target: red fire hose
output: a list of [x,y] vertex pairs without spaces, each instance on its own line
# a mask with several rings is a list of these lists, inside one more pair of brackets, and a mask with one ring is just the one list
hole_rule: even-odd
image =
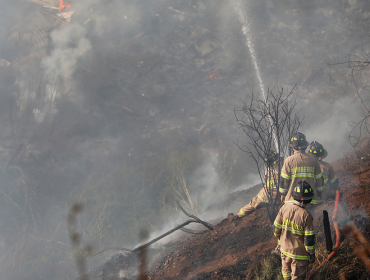
[[334,211],[332,219],[333,219],[335,229],[336,233],[336,243],[331,254],[313,271],[311,273],[306,279],[307,280],[313,279],[314,275],[320,270],[323,265],[333,259],[336,255],[338,251],[340,244],[341,239],[339,230],[338,223],[336,220],[336,218],[338,207],[340,195],[340,193],[338,189],[336,192],[336,198]]

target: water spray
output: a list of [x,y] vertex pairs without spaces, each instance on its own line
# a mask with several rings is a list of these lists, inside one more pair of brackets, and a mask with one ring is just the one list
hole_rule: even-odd
[[[245,43],[250,53],[257,78],[259,83],[259,87],[264,99],[265,103],[267,103],[267,98],[258,62],[252,38],[252,35],[250,27],[250,23],[248,20],[248,16],[244,16],[242,9],[242,4],[241,6],[240,0],[234,0],[233,5],[238,15],[239,20],[242,25],[242,32],[246,39]],[[276,129],[271,116],[267,116],[272,127],[272,134],[276,150],[279,154],[279,150],[278,139]]]

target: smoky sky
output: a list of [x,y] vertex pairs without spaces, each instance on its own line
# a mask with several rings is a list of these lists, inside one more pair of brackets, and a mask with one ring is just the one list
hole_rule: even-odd
[[[348,54],[355,51],[358,46],[362,43],[367,46],[366,23],[363,19],[362,7],[365,3],[341,1],[331,4],[314,1],[307,3],[299,3],[295,1],[264,1],[256,3],[244,3],[244,10],[245,16],[249,16],[250,27],[256,51],[262,78],[265,86],[271,88],[275,85],[288,91],[296,84],[298,89],[294,94],[298,101],[297,111],[306,119],[301,129],[306,135],[309,141],[316,140],[326,145],[335,145],[336,149],[329,150],[329,160],[340,157],[332,155],[341,153],[349,148],[348,137],[349,130],[348,120],[360,119],[362,112],[360,101],[353,102],[354,86],[350,76],[344,74],[345,70],[336,66],[327,66],[348,59]],[[232,39],[231,35],[237,37],[233,33],[234,27],[238,25],[235,20],[228,19],[224,33]],[[234,44],[230,43],[227,51],[228,55],[225,59],[235,61],[239,55]],[[247,82],[252,83],[254,89],[258,91],[258,84],[255,73],[251,73],[251,79]],[[250,64],[251,58],[247,56],[245,68],[246,73],[254,68]],[[233,13],[233,7],[227,7],[223,12],[229,15]]]
[[[197,165],[188,169],[187,179],[202,204],[200,211],[231,191],[255,182],[249,175],[254,166],[245,153],[238,151],[238,165],[234,167],[233,178],[226,187],[221,174],[217,174],[215,167],[225,154],[219,151],[225,148],[237,149],[234,142],[248,142],[244,134],[238,130],[233,111],[252,90],[259,94],[258,81],[233,3],[221,1],[184,1],[148,0],[144,1],[74,0],[71,7],[74,12],[70,22],[65,22],[48,34],[49,44],[45,50],[46,54],[36,67],[7,79],[2,78],[2,83],[15,84],[2,92],[2,101],[9,95],[15,100],[18,95],[19,119],[32,120],[18,137],[21,152],[12,158],[12,131],[5,105],[1,114],[3,167],[19,160],[37,194],[38,186],[46,186],[38,196],[33,198],[45,232],[53,232],[61,222],[64,232],[68,205],[86,195],[89,205],[80,226],[88,232],[90,219],[99,211],[92,206],[102,197],[108,197],[106,210],[117,215],[102,239],[91,240],[98,247],[117,245],[133,247],[138,240],[133,236],[123,237],[112,245],[112,236],[122,228],[135,224],[140,215],[130,221],[117,213],[121,209],[109,192],[124,193],[124,184],[137,186],[150,185],[148,189],[129,190],[136,195],[126,199],[132,213],[139,213],[142,206],[157,224],[149,227],[158,231],[167,221],[149,209],[159,209],[158,198],[168,182],[161,179],[164,175],[156,171],[159,165],[167,166],[170,156],[179,150],[185,154],[189,147],[196,147]],[[279,87],[289,92],[296,84],[297,109],[305,120],[301,130],[310,141],[316,140],[328,148],[329,160],[337,158],[350,147],[348,143],[349,121],[358,121],[363,114],[359,101],[355,98],[356,90],[345,65],[327,65],[346,60],[348,54],[355,51],[368,31],[369,21],[366,1],[323,1],[264,0],[260,1],[242,1],[242,13],[248,18],[258,63],[265,88]],[[22,1],[4,3],[0,19],[0,54],[10,61],[15,57],[7,39],[15,22],[22,20],[22,15],[32,3]],[[36,75],[42,81],[45,97],[40,103],[36,87],[29,91],[29,85]],[[33,108],[25,110],[28,100],[35,100]],[[60,241],[68,245],[68,236],[63,234]],[[142,169],[152,162],[154,171]],[[45,269],[44,279],[50,272]],[[48,168],[40,168],[43,162]],[[3,207],[9,208],[9,200]]]

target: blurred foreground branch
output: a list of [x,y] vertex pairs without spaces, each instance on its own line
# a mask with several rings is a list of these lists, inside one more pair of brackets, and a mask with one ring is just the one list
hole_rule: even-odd
[[89,280],[88,273],[87,275],[85,260],[85,256],[91,254],[93,249],[92,246],[86,246],[84,250],[82,249],[81,244],[81,237],[76,228],[77,220],[77,214],[83,211],[83,204],[75,204],[71,206],[67,219],[68,230],[73,249],[73,253],[75,257],[76,264],[78,271],[81,280]]

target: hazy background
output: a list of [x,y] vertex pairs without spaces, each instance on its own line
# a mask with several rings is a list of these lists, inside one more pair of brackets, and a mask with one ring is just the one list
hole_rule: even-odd
[[[158,0],[132,1],[75,0],[70,9],[75,11],[70,21],[47,31],[48,44],[42,48],[24,43],[20,35],[17,41],[7,39],[17,31],[38,29],[39,10],[52,11],[26,1],[3,1],[0,13],[0,57],[12,63],[20,53],[28,55],[44,50],[46,55],[24,71],[12,66],[1,68],[0,99],[0,264],[3,279],[72,279],[76,275],[66,225],[66,217],[71,203],[80,202],[86,206],[78,221],[83,243],[91,243],[97,252],[111,246],[134,248],[137,244],[139,230],[145,228],[154,235],[187,219],[175,210],[174,198],[183,199],[183,204],[205,220],[226,217],[227,213],[205,213],[206,207],[219,201],[229,193],[258,183],[253,162],[233,144],[248,141],[237,126],[233,112],[251,91],[259,93],[258,81],[235,8],[235,2]],[[360,44],[367,50],[370,12],[367,1],[316,1],[265,0],[257,2],[242,0],[241,11],[248,21],[264,88],[280,87],[289,92],[297,84],[294,96],[298,100],[297,110],[306,119],[301,129],[309,141],[317,140],[327,148],[329,161],[339,158],[348,148],[349,121],[359,121],[364,115],[351,75],[346,64],[333,66],[327,64],[345,61],[350,53],[358,53]],[[356,72],[354,76],[358,82],[361,96],[366,100],[368,86],[366,73]],[[114,253],[110,252],[89,261],[90,267],[102,262]],[[13,29],[18,22],[22,29]]]

